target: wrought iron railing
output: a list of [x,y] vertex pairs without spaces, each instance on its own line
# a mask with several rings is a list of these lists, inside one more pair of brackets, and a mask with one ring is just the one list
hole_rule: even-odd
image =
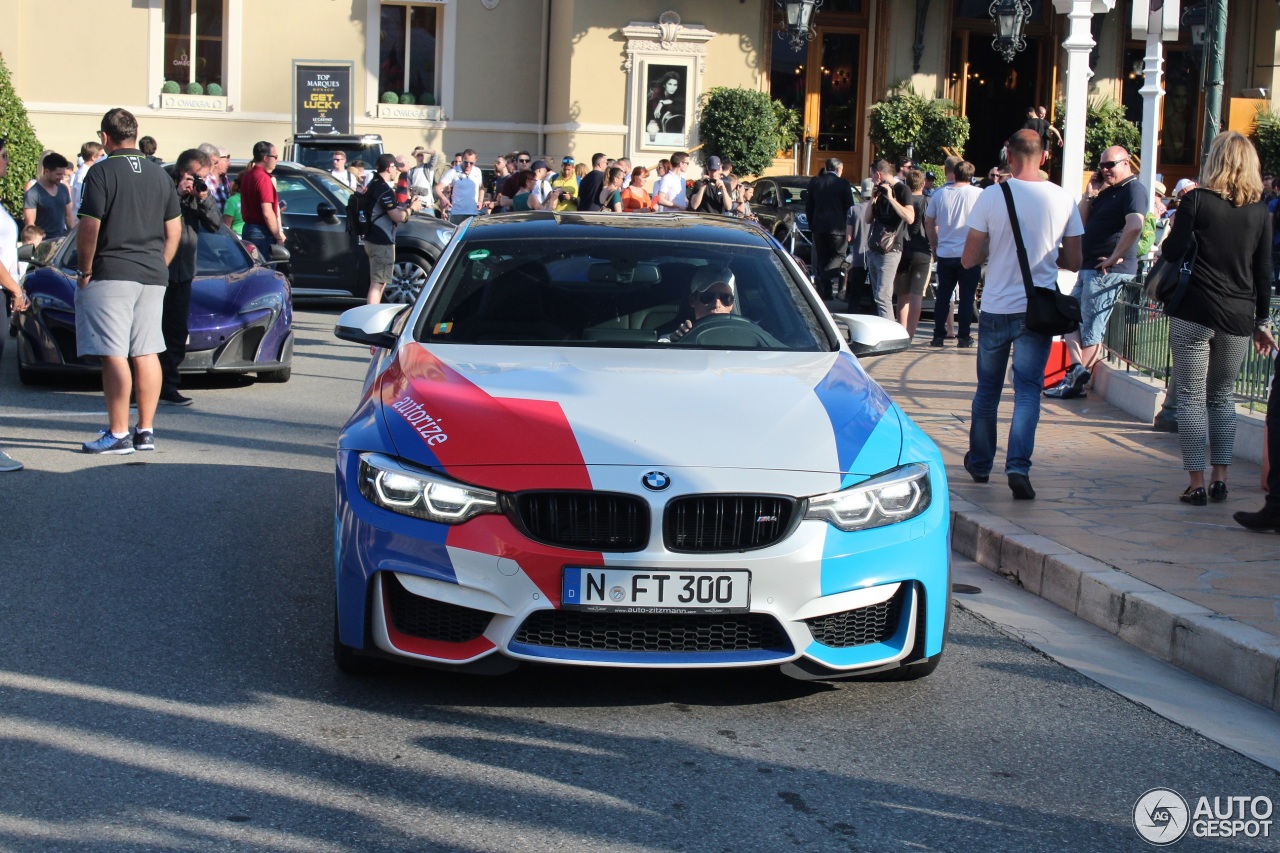
[[[1170,375],[1169,320],[1158,305],[1145,299],[1141,281],[1122,284],[1106,332],[1105,343],[1109,359],[1125,366],[1126,370],[1142,374],[1167,384]],[[1250,348],[1235,386],[1236,399],[1253,411],[1265,411],[1275,359],[1270,355],[1260,355]],[[1280,299],[1273,298],[1270,311],[1273,325],[1280,319]]]

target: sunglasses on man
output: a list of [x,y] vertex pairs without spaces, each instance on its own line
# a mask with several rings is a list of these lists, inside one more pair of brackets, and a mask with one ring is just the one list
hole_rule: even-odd
[[1100,169],[1112,169],[1122,163],[1127,162],[1128,158],[1122,158],[1122,159],[1107,161],[1100,161],[1098,165]]
[[728,294],[708,291],[699,294],[699,301],[704,305],[713,305],[717,300],[727,307],[732,307],[735,300],[734,294]]

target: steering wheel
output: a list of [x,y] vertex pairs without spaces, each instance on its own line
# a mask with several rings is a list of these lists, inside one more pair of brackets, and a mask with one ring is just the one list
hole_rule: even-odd
[[739,315],[729,314],[709,315],[696,323],[690,331],[678,341],[682,344],[692,344],[737,347],[778,347],[780,343],[750,320]]

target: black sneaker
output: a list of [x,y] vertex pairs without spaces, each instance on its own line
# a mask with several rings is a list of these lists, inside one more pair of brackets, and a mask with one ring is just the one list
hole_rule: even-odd
[[1029,478],[1026,474],[1016,473],[1010,473],[1007,476],[1009,486],[1015,499],[1022,500],[1030,500],[1035,498],[1036,494],[1030,483]]
[[970,475],[973,480],[978,483],[985,483],[989,482],[989,475],[979,474],[970,466],[969,455],[966,451],[962,464],[964,468]]
[[134,453],[135,449],[131,437],[117,438],[111,434],[109,430],[104,429],[99,431],[98,437],[94,440],[83,444],[82,449],[84,453],[111,455],[125,455]]
[[958,339],[957,344],[957,348],[969,348],[973,347],[975,343],[972,337]]
[[939,348],[944,346],[944,339],[940,338],[933,338],[930,342],[929,346],[934,347],[939,347]]
[[139,451],[154,451],[155,449],[153,430],[143,430],[135,428],[132,439],[134,450]]
[[1239,524],[1249,530],[1260,532],[1280,532],[1280,510],[1276,510],[1268,505],[1261,510],[1256,512],[1239,511],[1233,514],[1233,519]]
[[183,407],[192,405],[193,400],[177,391],[162,391],[159,398],[160,402],[169,405]]

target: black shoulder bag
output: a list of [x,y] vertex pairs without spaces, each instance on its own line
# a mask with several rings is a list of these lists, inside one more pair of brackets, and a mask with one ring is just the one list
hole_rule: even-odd
[[[1162,303],[1166,314],[1174,312],[1183,301],[1193,275],[1198,249],[1198,243],[1193,229],[1189,245],[1181,258],[1177,261],[1167,262],[1163,256],[1158,258],[1147,275],[1143,295],[1150,301]],[[1180,204],[1179,211],[1175,216],[1191,215],[1194,224],[1194,209],[1184,210]],[[1185,198],[1191,198],[1192,193],[1188,193]]]
[[1024,326],[1031,331],[1050,336],[1062,335],[1079,329],[1081,317],[1080,306],[1077,299],[1060,291],[1056,285],[1051,288],[1034,287],[1028,257],[1017,217],[1011,189],[1007,181],[1001,184],[1016,245],[1017,255],[1027,297],[1027,302]]

